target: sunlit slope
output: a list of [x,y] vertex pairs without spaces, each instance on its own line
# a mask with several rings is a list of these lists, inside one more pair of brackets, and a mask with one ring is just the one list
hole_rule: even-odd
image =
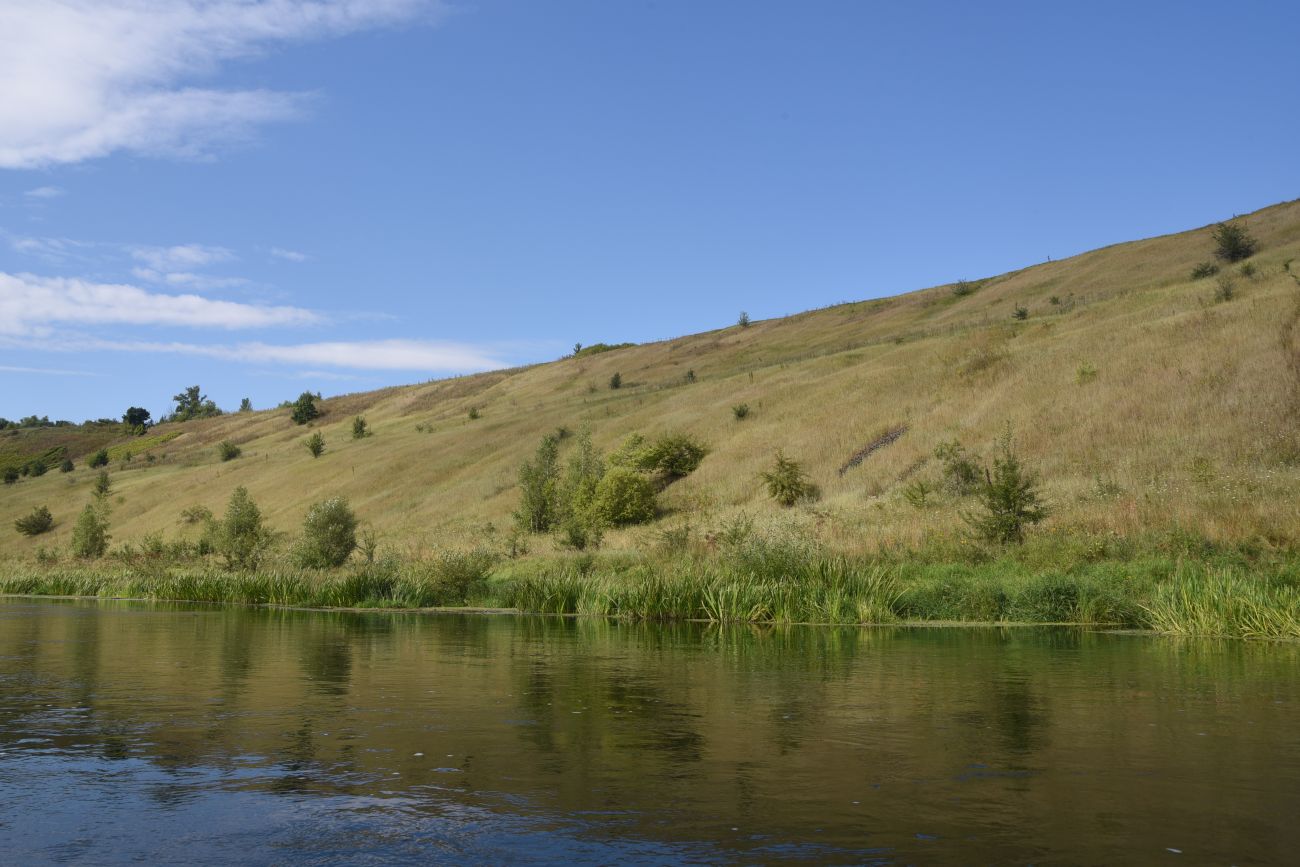
[[[1179,528],[1214,539],[1290,544],[1300,539],[1300,280],[1300,201],[1249,214],[1244,221],[1259,244],[1252,277],[1227,264],[1232,300],[1215,301],[1220,278],[1190,279],[1194,264],[1213,259],[1209,228],[1109,247],[978,282],[963,296],[944,286],[526,368],[332,398],[315,426],[327,439],[327,452],[315,460],[302,445],[310,430],[294,425],[282,409],[158,427],[150,435],[181,434],[113,469],[113,543],[133,541],[151,532],[194,534],[178,522],[180,509],[200,503],[219,513],[234,486],[246,485],[275,528],[295,533],[309,502],[344,494],[395,550],[412,553],[481,538],[488,523],[504,533],[517,500],[515,472],[545,432],[589,426],[598,445],[611,450],[629,433],[684,429],[703,437],[713,449],[697,473],[666,491],[660,527],[687,519],[702,529],[741,510],[760,516],[782,511],[768,503],[757,477],[778,448],[804,463],[824,492],[821,502],[790,514],[831,543],[851,549],[917,541],[959,527],[958,504],[943,498],[920,510],[900,495],[906,483],[938,479],[935,445],[956,438],[981,454],[1009,424],[1026,459],[1040,474],[1054,514],[1041,531],[1131,532]],[[94,474],[77,454],[78,470],[26,479],[0,490],[0,554],[29,555],[40,546],[66,545],[77,513],[88,502]],[[15,533],[11,522],[37,505],[48,505],[58,522],[53,532],[30,540]],[[905,427],[907,432],[842,473],[838,470],[879,435]],[[242,458],[222,464],[214,446],[225,438],[242,446]],[[641,543],[649,534],[643,528],[610,535],[613,546]],[[375,435],[353,441],[350,422],[363,413]],[[745,402],[752,412],[741,422],[732,407]],[[1029,310],[1024,322],[1012,318],[1017,305]],[[624,387],[608,388],[617,371]]]

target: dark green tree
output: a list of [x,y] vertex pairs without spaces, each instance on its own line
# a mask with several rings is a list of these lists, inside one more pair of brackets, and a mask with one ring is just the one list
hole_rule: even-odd
[[309,392],[303,392],[292,405],[291,418],[296,424],[304,425],[320,416],[320,412],[316,404],[317,397]]
[[1216,247],[1215,254],[1217,258],[1231,263],[1243,260],[1249,257],[1254,253],[1257,243],[1244,226],[1234,222],[1224,222],[1216,225],[1212,232],[1212,239]]
[[356,532],[357,520],[346,499],[342,497],[334,497],[310,506],[304,521],[302,538],[296,550],[297,560],[304,566],[315,568],[337,567],[343,564],[357,546]]
[[559,512],[558,493],[560,471],[558,458],[559,442],[555,435],[547,434],[542,439],[532,460],[524,462],[520,467],[518,477],[521,494],[520,504],[515,513],[515,521],[521,529],[534,533],[543,533],[553,529]]
[[1040,496],[1037,478],[1024,467],[1014,449],[1014,443],[1009,430],[998,441],[992,469],[985,468],[983,482],[976,494],[982,511],[975,514],[967,514],[962,517],[984,541],[1006,544],[1023,542],[1025,527],[1042,522],[1050,512]]
[[146,432],[151,423],[151,414],[147,409],[131,406],[123,415],[123,425],[129,433],[140,435]]

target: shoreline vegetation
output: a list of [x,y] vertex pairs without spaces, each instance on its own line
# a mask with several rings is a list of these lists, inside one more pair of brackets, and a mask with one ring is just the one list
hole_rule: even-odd
[[1034,546],[962,560],[934,558],[934,552],[889,553],[870,557],[828,556],[776,545],[752,545],[725,555],[607,552],[514,558],[482,549],[405,561],[389,558],[332,569],[307,569],[283,561],[246,570],[172,561],[139,553],[101,563],[0,563],[0,594],[126,598],[154,601],[260,604],[301,608],[401,610],[467,608],[537,614],[601,616],[642,621],[694,620],[721,623],[859,625],[989,624],[1018,625],[1066,624],[1148,630],[1166,634],[1247,639],[1300,640],[1300,556],[1255,557],[1221,549],[1192,559],[1183,552],[1147,550],[1129,557],[1103,557],[1066,566],[1052,564],[1049,551]]

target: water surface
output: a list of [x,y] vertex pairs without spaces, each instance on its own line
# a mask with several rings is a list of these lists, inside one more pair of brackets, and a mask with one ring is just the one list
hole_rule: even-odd
[[363,614],[0,598],[0,862],[26,864],[66,861],[180,863],[672,862],[677,863],[1292,863],[1300,844],[1300,650],[1294,645],[1194,642],[1063,629],[774,629],[644,625],[541,617]]

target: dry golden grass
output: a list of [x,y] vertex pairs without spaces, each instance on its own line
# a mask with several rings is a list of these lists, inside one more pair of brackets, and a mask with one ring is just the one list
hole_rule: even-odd
[[[589,425],[598,446],[612,450],[628,433],[683,429],[703,437],[714,449],[695,475],[669,488],[663,499],[670,525],[688,517],[698,528],[743,511],[768,519],[789,520],[848,552],[917,542],[958,528],[958,504],[941,498],[921,511],[900,496],[906,480],[937,478],[936,444],[956,438],[981,453],[1009,423],[1025,460],[1040,474],[1054,513],[1041,532],[1130,533],[1181,529],[1216,540],[1292,546],[1300,542],[1300,299],[1300,287],[1282,264],[1300,256],[1300,201],[1271,207],[1244,218],[1260,243],[1254,278],[1236,276],[1234,300],[1214,303],[1215,279],[1189,280],[1191,267],[1211,256],[1210,228],[1110,247],[985,280],[973,294],[959,298],[944,286],[549,364],[333,398],[316,426],[328,440],[325,455],[315,460],[301,444],[311,430],[293,425],[284,409],[233,415],[176,426],[182,435],[114,472],[113,537],[119,543],[153,532],[180,533],[179,510],[200,503],[219,513],[234,486],[246,485],[275,528],[295,532],[310,502],[342,493],[393,548],[407,553],[478,538],[487,523],[505,529],[517,499],[515,471],[547,431]],[[71,476],[53,472],[0,490],[0,555],[28,556],[39,546],[66,545],[93,478],[80,464]],[[778,448],[804,463],[824,493],[821,502],[788,514],[768,503],[757,478]],[[29,540],[10,530],[13,520],[45,503],[59,522],[52,533]],[[904,424],[909,432],[840,477],[838,467],[882,432]],[[606,543],[614,548],[643,544],[654,528],[610,533]],[[225,438],[242,446],[242,458],[222,464],[214,446]],[[352,441],[351,418],[364,413],[375,435]],[[729,408],[743,401],[752,414],[738,422]],[[1030,309],[1028,321],[1011,320],[1016,304]],[[607,388],[614,372],[623,374],[623,389]]]

